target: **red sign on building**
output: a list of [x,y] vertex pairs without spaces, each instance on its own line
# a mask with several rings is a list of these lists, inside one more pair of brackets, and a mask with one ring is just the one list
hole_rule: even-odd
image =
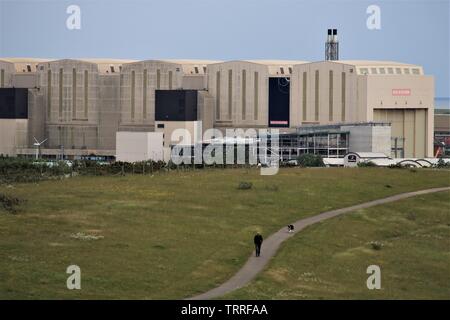
[[411,90],[409,89],[392,89],[392,95],[395,96],[410,96],[411,94]]
[[270,124],[273,125],[288,125],[288,121],[270,121]]

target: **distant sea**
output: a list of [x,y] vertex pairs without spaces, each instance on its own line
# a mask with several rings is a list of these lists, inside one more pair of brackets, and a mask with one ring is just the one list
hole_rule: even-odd
[[440,98],[435,98],[435,109],[445,109],[450,110],[450,97],[438,97]]

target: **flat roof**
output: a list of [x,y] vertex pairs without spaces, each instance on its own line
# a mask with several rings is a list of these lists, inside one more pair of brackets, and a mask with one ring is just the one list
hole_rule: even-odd
[[237,61],[241,61],[259,64],[270,66],[277,66],[284,65],[288,66],[290,65],[292,66],[298,64],[302,64],[309,63],[308,61],[298,60],[268,60],[260,59],[262,60],[257,59],[255,60],[235,60]]
[[349,65],[357,67],[415,67],[420,68],[423,66],[412,64],[404,63],[393,61],[370,60],[369,60],[332,60],[328,61],[321,61],[323,62],[327,62],[343,64]]

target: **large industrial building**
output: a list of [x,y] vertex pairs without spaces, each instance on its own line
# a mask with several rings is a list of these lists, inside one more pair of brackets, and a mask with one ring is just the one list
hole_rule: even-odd
[[[14,156],[35,156],[37,143],[45,140],[39,148],[41,157],[71,159],[92,156],[114,159],[117,153],[117,132],[162,132],[163,147],[167,149],[178,141],[170,141],[171,134],[175,129],[186,128],[198,143],[206,129],[214,128],[224,131],[229,128],[279,128],[281,133],[288,135],[297,134],[296,142],[288,154],[295,155],[316,150],[302,147],[299,141],[311,133],[330,129],[332,136],[337,129],[347,133],[353,128],[348,141],[362,150],[349,150],[347,144],[344,152],[384,152],[387,156],[419,158],[433,157],[434,113],[434,77],[425,74],[422,66],[386,61],[348,61],[338,60],[335,35],[329,33],[327,44],[327,60],[318,62],[266,60],[215,61],[193,60],[150,60],[140,61],[124,60],[70,59],[56,60],[46,59],[0,58],[0,154]],[[365,147],[357,139],[367,134],[375,136],[377,128],[383,128],[383,146],[378,142]],[[332,155],[343,157],[343,151],[332,151]],[[369,133],[362,135],[358,132],[364,127]],[[121,137],[120,143],[134,143]],[[170,154],[165,150],[165,159]]]

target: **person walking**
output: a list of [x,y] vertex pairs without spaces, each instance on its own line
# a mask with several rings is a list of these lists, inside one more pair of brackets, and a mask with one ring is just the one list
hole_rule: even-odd
[[256,257],[258,257],[260,256],[261,246],[263,241],[263,237],[262,236],[258,231],[254,237],[254,241],[256,252]]

